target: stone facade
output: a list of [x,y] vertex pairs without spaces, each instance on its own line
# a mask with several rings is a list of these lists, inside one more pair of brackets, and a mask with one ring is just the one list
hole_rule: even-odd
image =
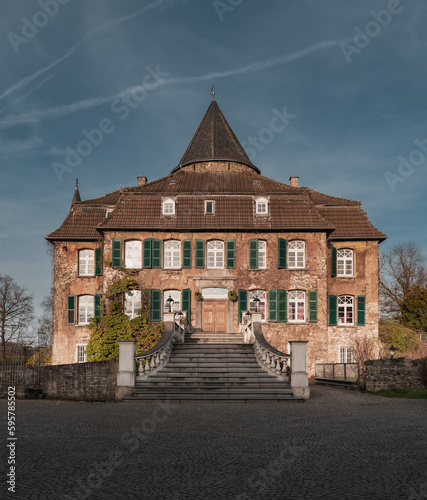
[[366,389],[373,392],[391,389],[405,389],[422,390],[427,388],[427,362],[425,359],[423,364],[409,359],[399,358],[397,359],[386,359],[369,361],[366,367]]

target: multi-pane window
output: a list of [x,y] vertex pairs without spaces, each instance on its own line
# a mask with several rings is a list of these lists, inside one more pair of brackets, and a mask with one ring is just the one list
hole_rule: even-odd
[[342,363],[354,363],[354,357],[353,350],[351,347],[341,346],[340,349],[339,358],[339,362]]
[[170,240],[164,242],[164,268],[181,268],[181,242],[178,240]]
[[298,241],[296,240],[289,242],[289,256],[288,258],[289,268],[305,268],[305,241]]
[[265,198],[258,198],[256,201],[256,214],[259,215],[267,215],[268,213],[268,200]]
[[78,324],[88,324],[93,316],[94,318],[94,297],[90,295],[83,295],[78,297],[78,309],[79,317]]
[[205,214],[214,214],[215,201],[205,201]]
[[295,290],[293,291],[289,291],[288,296],[288,320],[296,322],[305,322],[305,291]]
[[124,311],[126,315],[130,320],[136,317],[141,308],[141,291],[136,290],[126,292],[125,296],[124,307]]
[[338,324],[341,325],[345,324],[348,325],[353,325],[354,311],[353,305],[354,301],[352,296],[345,295],[338,297]]
[[[171,312],[178,313],[181,309],[181,292],[178,290],[165,290],[163,294],[164,299],[163,304],[164,312]],[[173,302],[170,300],[169,299],[173,299]]]
[[94,254],[95,254],[94,250],[89,249],[79,250],[79,276],[94,276],[94,262],[95,258]]
[[77,346],[76,344],[76,359],[77,363],[83,363],[87,362],[87,358],[86,349],[87,346],[82,344],[78,344]]
[[207,268],[224,268],[224,242],[217,240],[207,241]]
[[337,276],[353,276],[353,251],[349,249],[342,249],[337,251]]
[[258,240],[258,268],[265,269],[266,267],[266,255],[267,245],[266,241],[260,240]]
[[[249,291],[249,309],[252,313],[256,312],[261,313],[261,317],[262,321],[266,320],[266,300],[267,295],[265,291],[259,290]],[[259,298],[259,301],[255,300]],[[257,305],[258,302],[258,307]]]
[[163,202],[163,215],[175,215],[175,201],[171,199],[165,199]]
[[142,267],[142,242],[138,240],[134,240],[130,241],[125,241],[125,267],[132,269],[138,269]]

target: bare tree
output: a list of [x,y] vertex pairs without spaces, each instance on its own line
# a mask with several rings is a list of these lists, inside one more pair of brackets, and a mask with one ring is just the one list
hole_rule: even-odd
[[400,243],[396,245],[389,250],[381,254],[380,261],[380,290],[383,313],[382,316],[396,318],[400,312],[404,300],[413,289],[417,287],[424,287],[427,283],[427,272],[424,257],[421,248],[411,241],[407,243]]
[[377,359],[380,351],[380,347],[379,342],[375,339],[364,336],[359,336],[355,335],[352,339],[351,344],[352,351],[355,362],[359,363],[359,378],[358,382],[360,387],[365,390],[366,384],[366,367],[365,362],[373,359]]
[[0,329],[3,357],[5,360],[6,352],[6,342],[14,341],[19,342],[24,338],[34,318],[33,298],[33,294],[28,294],[26,289],[18,285],[13,278],[7,275],[0,275]]

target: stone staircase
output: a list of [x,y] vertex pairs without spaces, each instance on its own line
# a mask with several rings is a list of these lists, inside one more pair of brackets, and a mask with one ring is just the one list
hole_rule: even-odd
[[262,369],[256,360],[253,345],[243,343],[243,334],[214,334],[194,333],[185,335],[185,343],[174,345],[168,362],[164,369],[153,375],[147,380],[136,382],[132,396],[123,399],[153,401],[157,400],[178,401],[239,401],[243,402],[256,401],[295,401],[302,402],[304,398],[294,397],[289,382],[280,381]]

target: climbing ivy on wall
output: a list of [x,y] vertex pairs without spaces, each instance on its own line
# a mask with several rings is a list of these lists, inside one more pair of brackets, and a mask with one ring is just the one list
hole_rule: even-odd
[[125,277],[110,284],[106,293],[101,300],[101,312],[100,316],[92,319],[89,325],[91,332],[90,339],[86,349],[88,361],[101,361],[119,358],[119,340],[137,340],[136,348],[137,354],[142,354],[156,344],[161,338],[164,328],[164,323],[152,323],[150,317],[150,307],[147,293],[142,292],[142,306],[137,316],[131,320],[124,314],[124,300],[125,292],[138,289],[138,283],[132,278]]

